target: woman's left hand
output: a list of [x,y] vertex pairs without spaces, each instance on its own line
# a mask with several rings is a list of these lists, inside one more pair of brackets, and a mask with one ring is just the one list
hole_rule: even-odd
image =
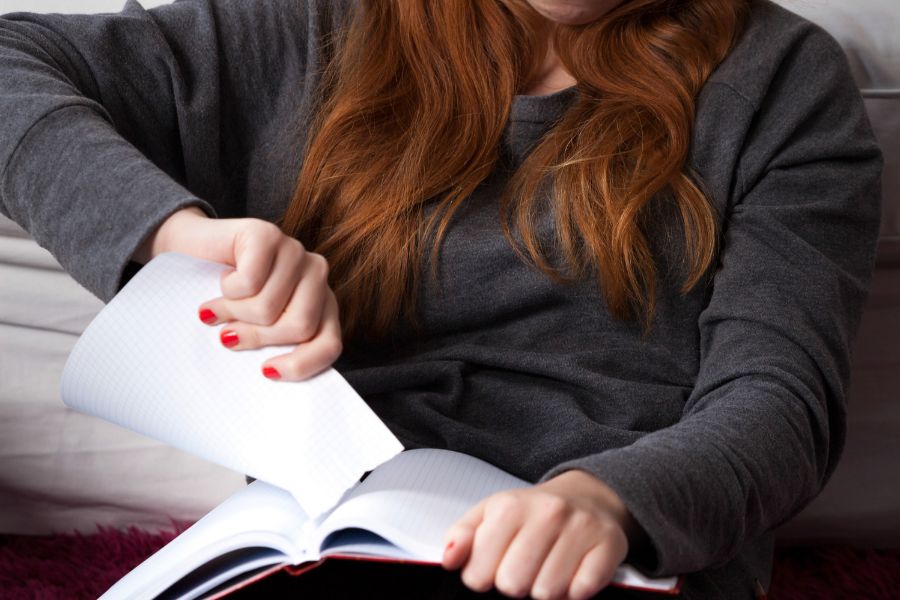
[[462,582],[476,592],[488,591],[493,587],[505,595],[522,598],[529,595],[538,600],[563,598],[582,599],[591,597],[607,585],[629,551],[629,534],[636,535],[638,527],[617,494],[600,480],[584,471],[572,470],[532,487],[502,492],[489,497],[474,507],[447,531],[443,567],[447,569],[462,568]]

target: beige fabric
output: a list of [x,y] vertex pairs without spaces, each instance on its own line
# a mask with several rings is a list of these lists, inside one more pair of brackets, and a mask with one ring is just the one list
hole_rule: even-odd
[[[33,242],[21,228],[0,215],[0,423],[0,533],[47,533],[52,531],[93,530],[98,525],[122,527],[134,525],[152,530],[171,526],[172,521],[195,520],[243,485],[244,477],[106,423],[67,410],[58,398],[58,382],[64,361],[79,334],[103,304],[63,273],[56,261]],[[23,10],[35,12],[104,12],[120,10],[125,0],[0,0],[0,13]],[[147,7],[163,4],[165,0],[140,0]]]
[[47,533],[51,531],[92,530],[98,525],[119,526],[136,525],[150,529],[170,526],[172,521],[194,520],[243,485],[243,477],[114,426],[67,410],[58,398],[58,382],[65,359],[81,331],[103,305],[65,274],[53,259],[5,218],[0,217],[0,398],[0,533]]

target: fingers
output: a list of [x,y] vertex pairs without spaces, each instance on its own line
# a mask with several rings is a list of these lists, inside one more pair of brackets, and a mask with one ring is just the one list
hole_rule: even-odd
[[234,350],[246,349],[272,345],[298,344],[291,352],[273,357],[262,364],[262,373],[268,378],[276,380],[297,381],[308,378],[330,367],[340,355],[342,351],[341,331],[338,306],[336,298],[330,289],[322,288],[323,301],[311,303],[314,308],[308,310],[310,315],[315,315],[318,309],[322,314],[306,317],[304,322],[314,321],[316,328],[311,335],[306,332],[305,325],[292,325],[283,323],[293,314],[290,304],[283,319],[268,328],[239,323],[230,323],[220,331],[220,339],[223,345]]
[[617,567],[624,559],[627,549],[623,551],[613,542],[606,544],[597,545],[589,550],[582,560],[575,575],[572,579],[568,592],[569,597],[575,600],[585,600],[592,597],[605,587],[612,581]]
[[[542,569],[542,565],[546,565],[548,554],[552,555],[551,551],[558,540],[568,515],[567,504],[559,497],[551,497],[544,500],[543,505],[522,527],[510,544],[496,572],[495,583],[498,590],[507,595],[518,598],[527,596],[534,586],[535,580]],[[570,540],[566,540],[568,550],[572,550]]]
[[460,568],[467,560],[470,554],[476,528],[480,525],[483,519],[484,502],[481,502],[471,509],[448,530],[445,536],[446,543],[442,563],[444,569],[453,570]]
[[[297,241],[284,237],[272,256],[265,256],[261,250],[251,258],[253,266],[242,266],[240,259],[237,269],[223,275],[222,283],[223,297],[205,303],[202,307],[212,311],[220,322],[238,321],[247,324],[266,326],[274,325],[281,318],[288,304],[296,293],[300,281],[307,276],[312,280],[302,289],[308,293],[318,283],[323,286],[328,284],[320,275],[323,271],[327,279],[327,269],[323,269],[324,259],[317,255],[306,252]],[[258,347],[244,341],[242,348]],[[254,291],[249,295],[237,295],[236,290],[241,292]],[[264,280],[260,283],[258,279],[264,276]],[[317,301],[322,301],[321,294]],[[289,340],[295,342],[302,340]]]
[[293,381],[307,378],[329,367],[342,351],[340,322],[337,301],[328,284],[328,264],[323,256],[305,250],[300,242],[283,234],[272,224],[250,219],[216,223],[230,229],[233,241],[231,264],[236,268],[223,274],[221,285],[223,295],[200,306],[198,316],[206,325],[225,324],[220,331],[220,340],[224,346],[233,350],[253,349],[267,346],[296,345],[293,351],[269,359],[262,367],[263,374],[269,378]]
[[541,493],[531,489],[497,494],[479,504],[448,531],[443,566],[449,570],[464,566],[461,575],[463,583],[472,590],[482,592],[494,587],[506,596],[518,598],[530,596],[538,600],[565,598],[588,598],[609,584],[628,551],[628,542],[621,527],[606,515],[579,508],[579,503],[560,495]]
[[536,600],[548,600],[552,598],[571,598],[570,591],[575,584],[575,576],[587,557],[591,556],[591,563],[585,567],[582,577],[587,585],[578,582],[579,589],[596,585],[598,591],[608,584],[624,556],[616,560],[606,551],[594,551],[598,548],[606,549],[609,544],[607,538],[598,534],[598,529],[572,520],[547,555],[532,585],[531,594]]
[[290,381],[296,381],[308,378],[328,368],[338,358],[342,351],[341,334],[338,305],[333,293],[328,289],[319,329],[309,341],[297,345],[295,349],[289,353],[274,357],[266,361],[262,368],[263,374],[271,379]]
[[[250,303],[264,300],[257,298],[238,301],[217,300],[204,305],[214,311],[223,306],[226,317],[241,318],[234,313],[243,313],[245,318],[228,323],[222,330],[222,343],[233,350],[243,350],[278,345],[297,344],[310,341],[321,330],[329,292],[327,277],[327,265],[324,258],[317,254],[307,253],[304,263],[302,276],[292,289],[287,287],[277,292],[289,297],[288,305],[283,307],[274,321],[266,325],[257,325],[249,321],[246,315],[255,312],[263,318],[258,309],[251,308],[245,311],[228,311],[228,304]],[[271,308],[281,303],[269,302]],[[267,294],[268,284],[260,295]]]
[[469,588],[477,592],[485,592],[494,587],[497,569],[506,552],[509,545],[520,528],[523,517],[521,503],[511,494],[501,494],[491,498],[485,507],[483,520],[475,529],[468,560],[461,574],[463,582]]
[[224,297],[230,299],[241,299],[256,296],[261,291],[268,280],[279,249],[285,238],[274,224],[251,220],[235,225],[241,228],[234,234],[232,251],[235,269],[224,274],[221,281],[221,287]]

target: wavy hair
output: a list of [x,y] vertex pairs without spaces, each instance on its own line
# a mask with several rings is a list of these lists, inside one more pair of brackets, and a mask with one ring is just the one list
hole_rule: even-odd
[[[583,26],[552,26],[523,0],[361,0],[333,46],[335,51],[323,78],[322,98],[305,147],[304,162],[281,228],[330,260],[332,285],[341,307],[345,333],[384,334],[399,317],[414,318],[416,292],[428,244],[434,258],[454,212],[499,163],[501,139],[514,95],[525,92],[537,78],[550,44],[577,82],[577,99],[511,176],[501,202],[500,219],[509,242],[527,262],[554,278],[597,277],[610,312],[618,318],[640,320],[648,328],[654,311],[658,268],[647,232],[656,201],[673,205],[684,248],[682,291],[688,291],[700,281],[714,259],[717,243],[716,214],[687,166],[697,94],[739,34],[751,0],[628,0],[597,21]],[[537,224],[549,190],[556,230],[553,248],[564,258],[562,266],[551,261],[548,246],[537,237]]]

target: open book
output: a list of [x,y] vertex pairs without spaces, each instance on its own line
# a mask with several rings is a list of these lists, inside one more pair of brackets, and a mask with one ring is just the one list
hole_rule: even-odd
[[[287,566],[307,564],[328,557],[347,556],[381,558],[440,564],[445,530],[472,505],[496,491],[526,486],[524,482],[476,458],[446,450],[419,449],[404,452],[377,468],[357,486],[331,512],[317,520],[310,519],[287,492],[258,480],[223,503],[109,590],[104,598],[196,597],[222,594],[246,580]],[[667,592],[675,588],[675,580],[648,580],[626,565],[616,573],[616,582],[624,586]]]
[[[301,383],[271,382],[259,375],[259,364],[268,356],[285,351],[282,347],[236,353],[221,348],[216,331],[198,322],[195,307],[219,294],[219,278],[225,267],[174,253],[155,258],[103,309],[81,337],[64,368],[61,393],[66,404],[259,479],[230,498],[117,583],[104,598],[189,598],[219,596],[241,583],[293,565],[311,565],[326,557],[349,556],[440,564],[444,531],[474,504],[496,492],[530,484],[478,459],[447,450],[423,449],[401,452],[402,445],[336,371],[331,370]],[[649,579],[625,564],[616,573],[614,585],[673,594],[678,592],[679,578]]]

